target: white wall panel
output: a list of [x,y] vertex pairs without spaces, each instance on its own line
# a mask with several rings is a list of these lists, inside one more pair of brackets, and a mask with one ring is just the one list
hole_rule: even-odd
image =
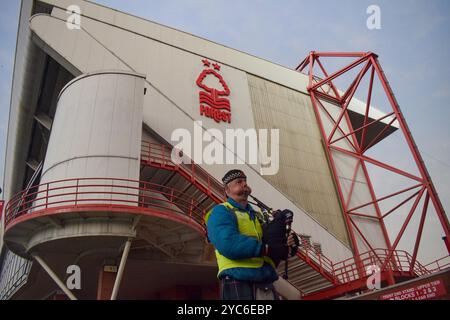
[[[69,83],[63,90],[59,100],[42,174],[41,183],[51,182],[55,180],[79,178],[113,178],[139,180],[139,159],[141,139],[142,109],[144,93],[144,80],[142,76],[132,73],[122,73],[115,71],[80,76]],[[96,181],[95,183],[111,184],[111,181]],[[88,184],[93,182],[84,181],[80,184]],[[94,188],[91,190],[101,190],[101,188]],[[112,188],[104,188],[106,192]],[[105,195],[105,199],[111,196]]]

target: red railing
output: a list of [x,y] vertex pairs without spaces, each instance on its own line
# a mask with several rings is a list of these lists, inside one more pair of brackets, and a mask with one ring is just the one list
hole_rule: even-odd
[[426,269],[430,270],[431,273],[442,271],[446,269],[450,268],[450,256],[445,256],[428,264],[424,266]]
[[[307,262],[313,263],[312,267],[323,275],[328,277],[329,280],[336,284],[343,284],[363,278],[367,277],[371,275],[369,267],[380,267],[389,257],[390,251],[387,249],[376,249],[362,253],[359,257],[361,263],[357,264],[354,257],[335,263],[321,253],[316,251],[311,244],[303,244],[299,249],[297,255]],[[420,276],[432,273],[434,271],[421,264],[416,260],[412,269],[411,267],[412,261],[412,256],[404,250],[395,250],[386,266],[381,272],[386,272],[388,269],[400,275],[415,276]],[[441,262],[441,269],[450,266],[450,262],[447,262],[444,266]],[[433,263],[438,263],[443,258]]]
[[[167,169],[177,171],[186,179],[198,187],[203,192],[212,198],[217,203],[225,202],[225,197],[222,183],[221,183],[188,157],[182,155],[181,150],[174,150],[171,146],[162,144],[154,143],[146,141],[142,141],[141,146],[141,163]],[[172,161],[172,151],[177,152],[184,161],[179,164]]]
[[338,279],[340,283],[347,283],[371,275],[369,272],[368,267],[376,267],[380,268],[386,261],[386,259],[389,259],[384,269],[379,272],[385,272],[388,270],[410,276],[419,276],[431,273],[427,269],[416,260],[413,268],[411,268],[412,256],[404,250],[395,250],[390,259],[390,251],[387,249],[375,249],[372,251],[368,251],[359,255],[360,263],[356,263],[355,258],[350,258],[333,265],[333,275]]
[[37,215],[50,209],[69,208],[76,212],[78,207],[89,206],[99,206],[119,208],[133,212],[137,208],[141,211],[150,210],[157,210],[161,212],[168,212],[182,215],[190,218],[190,220],[200,225],[204,229],[203,217],[209,208],[204,207],[195,199],[176,189],[143,181],[109,178],[78,178],[53,181],[32,187],[27,192],[23,191],[15,195],[8,203],[5,209],[5,226],[7,227],[15,220],[28,214],[33,214]]
[[[298,257],[307,263],[315,270],[321,274],[331,282],[336,284],[336,280],[333,274],[333,262],[328,258],[314,248],[310,243],[306,243],[302,241],[299,247],[297,254]],[[301,238],[299,234],[296,235],[300,238]]]

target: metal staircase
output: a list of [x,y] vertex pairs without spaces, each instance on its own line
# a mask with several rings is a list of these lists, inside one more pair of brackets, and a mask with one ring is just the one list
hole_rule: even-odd
[[[224,201],[225,197],[222,184],[199,166],[192,161],[190,164],[176,164],[171,160],[172,146],[146,141],[142,141],[141,148],[141,181],[146,181],[178,190],[182,190],[182,194],[188,198],[193,199],[198,199],[198,207],[205,213],[215,205]],[[320,253],[320,244],[315,243],[311,244],[309,240],[311,236],[305,235],[298,235],[302,241],[297,256],[289,259],[288,268],[289,277],[288,281],[305,294],[333,286],[336,282],[332,275],[329,271],[332,266],[332,262]],[[284,273],[284,262],[282,262],[278,269],[280,276]]]
[[146,181],[178,190],[180,190],[180,194],[190,199],[196,199],[198,208],[205,213],[209,210],[216,204],[224,201],[224,196],[221,184],[214,178],[197,165],[192,162],[191,165],[183,164],[175,164],[171,159],[172,148],[166,145],[143,141],[141,147],[141,168],[140,181]]
[[[334,285],[332,280],[328,277],[321,273],[311,266],[311,262],[307,263],[305,260],[300,257],[296,256],[297,257],[291,257],[288,261],[288,281],[298,289],[300,290],[303,296],[304,296],[316,291],[332,287]],[[284,273],[284,261],[278,267],[278,272],[281,277]]]

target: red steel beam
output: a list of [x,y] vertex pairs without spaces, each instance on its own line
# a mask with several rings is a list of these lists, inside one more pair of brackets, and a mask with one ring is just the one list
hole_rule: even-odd
[[429,199],[429,194],[427,191],[426,195],[425,200],[423,207],[422,213],[416,240],[410,267],[410,270],[414,270],[414,267],[416,260],[420,244],[424,225],[428,207]]
[[406,199],[401,202],[393,208],[387,212],[382,216],[382,219],[384,219],[389,215],[400,207],[402,206],[410,200],[419,194],[420,190],[418,190],[418,191],[410,196]]
[[366,206],[372,204],[376,201],[376,202],[380,202],[384,200],[397,195],[408,191],[416,188],[420,186],[422,186],[422,184],[418,184],[413,186],[402,190],[394,193],[375,200],[353,208],[349,210],[350,212]]
[[[365,129],[370,126],[381,121],[382,120],[394,114],[394,112],[387,114],[382,117],[367,124],[365,124],[361,127],[351,132],[344,136],[330,142],[330,144],[333,144],[339,141],[347,136],[354,134],[360,131]],[[363,146],[363,139],[361,139],[361,141],[360,145]],[[386,126],[389,127],[392,122],[391,123]],[[395,121],[395,118],[394,119]]]
[[378,138],[382,136],[392,124],[393,122],[397,120],[397,119],[395,116],[377,135],[372,139],[362,151],[362,153],[363,153],[369,149],[377,142]]
[[[330,147],[328,144],[326,147],[328,158],[328,162],[332,170],[331,170],[335,181],[337,182],[336,185],[339,196],[345,213],[347,211],[344,194],[341,186],[339,182],[339,177],[337,176],[337,172],[334,161],[332,153],[330,151]],[[361,266],[362,264],[359,257],[359,251],[357,243],[353,229],[351,227],[351,223],[348,215],[344,214],[344,220],[347,226],[348,233],[354,253],[354,258],[358,266]],[[318,107],[316,97],[315,99],[314,91],[311,91],[310,93],[314,109],[321,133],[322,133],[322,137],[326,137],[325,131]]]
[[[379,260],[380,264],[382,264],[382,260],[381,259],[371,245],[364,235],[353,220],[351,218],[350,220],[351,222],[370,249],[376,258]],[[380,272],[386,272],[386,277],[388,284],[389,285],[393,285],[395,284],[395,280],[392,269],[388,268],[387,270],[381,268]],[[390,242],[388,245],[390,250],[391,247]]]
[[365,214],[364,214],[357,212],[347,212],[348,215],[358,216],[371,219],[379,220],[381,219],[376,216],[372,216]]
[[[341,111],[337,121],[336,122],[328,138],[328,142],[329,144],[331,140],[344,115],[347,115],[347,109],[350,104],[352,98],[362,78],[370,67],[370,61],[366,63],[366,64],[359,73],[357,77],[344,94],[344,95],[341,99],[341,103],[345,103],[344,104]],[[350,125],[350,122],[348,122],[348,125]]]
[[365,61],[370,57],[371,53],[368,53],[344,68],[331,74],[328,78],[322,80],[308,88],[308,90],[315,90],[319,87],[323,85],[323,84],[333,80],[336,78],[352,69]]
[[[330,81],[329,84],[336,96],[336,98],[340,100],[341,98],[338,92],[338,91],[334,85],[332,81]],[[326,77],[328,78],[329,76],[322,64],[319,58],[317,58],[317,62],[318,64],[325,76]]]
[[[389,250],[392,250],[392,246],[390,241],[386,227],[382,218],[381,210],[379,209],[378,201],[374,203],[375,210],[377,215],[380,220],[380,224],[385,242],[386,245]],[[367,183],[372,199],[376,199],[376,195],[368,172],[364,161],[361,161],[361,164]],[[388,278],[389,283],[393,285],[393,277],[392,275]]]
[[364,156],[347,150],[336,146],[330,146],[330,148],[355,157],[362,160],[366,161],[383,168],[387,170],[391,171],[409,178],[420,182],[423,183],[423,182],[422,178],[413,175],[407,172],[394,167],[377,160],[370,157]]
[[[365,115],[364,120],[363,126],[364,128],[366,124],[368,119],[369,111],[370,108],[372,95],[373,83],[375,71],[374,67],[372,66],[371,74],[370,79],[368,90],[368,94],[367,98]],[[361,142],[361,146],[364,146],[366,131],[368,130],[364,129],[362,133]]]
[[347,200],[346,205],[347,209],[350,203],[353,192],[354,186],[355,186],[356,178],[357,173],[360,165],[360,161],[358,161],[355,167],[355,168],[352,179],[352,183],[349,191]]
[[360,71],[357,76],[342,97],[341,101],[344,103],[345,101],[345,105],[348,105],[353,97],[362,79],[371,66],[371,64],[370,59],[366,64]]
[[423,188],[422,188],[413,205],[396,239],[389,254],[381,268],[383,270],[386,266],[389,260],[393,257],[394,251],[396,248],[403,235],[403,234],[407,227],[412,217],[421,198],[425,189]]
[[315,56],[320,57],[362,57],[369,54],[374,54],[370,52],[317,52],[313,51]]
[[[349,138],[350,135],[346,135],[342,128],[339,126],[338,125],[338,129],[344,137],[354,150],[357,150],[357,148],[355,145]],[[321,106],[322,110],[326,113],[330,120],[335,124],[336,122],[333,118],[332,116],[327,109],[322,103],[320,99],[316,99],[317,103]],[[328,138],[326,138],[327,140],[325,141],[328,141]]]

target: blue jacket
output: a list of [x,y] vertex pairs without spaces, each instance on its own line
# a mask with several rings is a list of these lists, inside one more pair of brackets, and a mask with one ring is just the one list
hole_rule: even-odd
[[[208,235],[209,239],[219,253],[228,258],[234,260],[261,256],[262,243],[255,238],[243,235],[238,231],[237,219],[235,214],[222,205],[218,205],[213,208],[207,223]],[[273,267],[266,262],[261,268],[235,268],[227,269],[219,274],[219,279],[228,276],[237,280],[257,282],[272,282],[278,279],[278,275]],[[227,201],[235,207],[247,212],[252,220],[256,218],[255,211],[249,204],[244,208],[229,197]]]

